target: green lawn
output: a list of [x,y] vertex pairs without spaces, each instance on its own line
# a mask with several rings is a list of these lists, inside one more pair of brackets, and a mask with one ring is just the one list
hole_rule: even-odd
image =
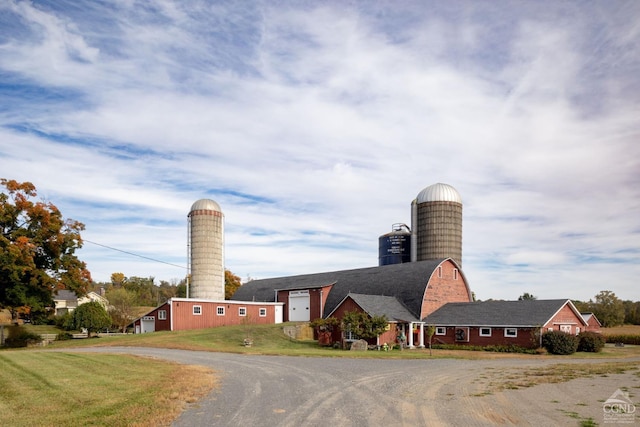
[[206,394],[215,384],[215,378],[210,370],[200,367],[191,367],[145,358],[122,355],[94,354],[81,354],[45,351],[14,351],[0,351],[0,426],[89,426],[149,426],[166,425],[178,416],[186,403],[195,401]]

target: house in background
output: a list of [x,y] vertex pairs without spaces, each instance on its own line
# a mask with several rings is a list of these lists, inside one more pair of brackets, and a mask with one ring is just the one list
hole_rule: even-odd
[[55,306],[55,315],[60,316],[71,312],[79,306],[85,303],[95,301],[101,304],[106,310],[109,304],[107,299],[103,296],[95,292],[89,292],[84,296],[79,298],[74,292],[67,290],[58,290],[53,298]]
[[433,343],[483,346],[492,345],[515,345],[526,348],[536,348],[540,346],[541,333],[557,330],[576,335],[581,332],[587,330],[588,323],[570,300],[566,299],[553,300],[491,301],[463,303],[448,303],[426,317],[425,323],[435,326],[435,333],[432,339]]

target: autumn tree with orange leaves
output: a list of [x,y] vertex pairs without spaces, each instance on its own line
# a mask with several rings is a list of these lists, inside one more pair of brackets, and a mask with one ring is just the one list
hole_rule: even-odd
[[16,181],[1,178],[0,187],[0,216],[0,308],[8,308],[11,312],[13,321],[17,320],[18,311],[35,314],[43,314],[53,307],[53,296],[56,290],[67,289],[81,296],[85,294],[91,281],[90,273],[86,268],[86,264],[78,259],[75,253],[83,244],[80,233],[84,228],[84,224],[70,219],[64,219],[57,207],[51,203],[42,201],[32,201],[37,195],[35,186],[29,182],[20,183]]

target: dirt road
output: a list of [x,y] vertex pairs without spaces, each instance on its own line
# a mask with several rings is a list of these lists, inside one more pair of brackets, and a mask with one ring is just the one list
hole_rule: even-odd
[[[598,424],[603,425],[603,403],[618,389],[628,391],[634,401],[638,401],[640,382],[638,371],[581,378],[558,384],[544,384],[525,388],[501,390],[497,385],[506,378],[514,378],[525,369],[547,367],[559,361],[529,359],[461,360],[454,359],[398,360],[257,356],[147,348],[91,348],[82,351],[121,353],[151,356],[188,364],[209,366],[221,375],[221,387],[187,410],[172,424],[177,427],[188,426],[447,426],[533,425],[538,426],[576,426],[589,418]],[[590,363],[584,360],[562,359],[562,363]],[[636,423],[640,423],[639,413],[635,418]]]

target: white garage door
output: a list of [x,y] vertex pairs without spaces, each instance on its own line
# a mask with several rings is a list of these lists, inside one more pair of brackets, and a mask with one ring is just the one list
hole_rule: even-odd
[[141,320],[141,333],[155,332],[155,316],[144,316]]
[[289,296],[289,321],[310,321],[310,303],[309,292],[307,289],[302,291],[290,291]]

